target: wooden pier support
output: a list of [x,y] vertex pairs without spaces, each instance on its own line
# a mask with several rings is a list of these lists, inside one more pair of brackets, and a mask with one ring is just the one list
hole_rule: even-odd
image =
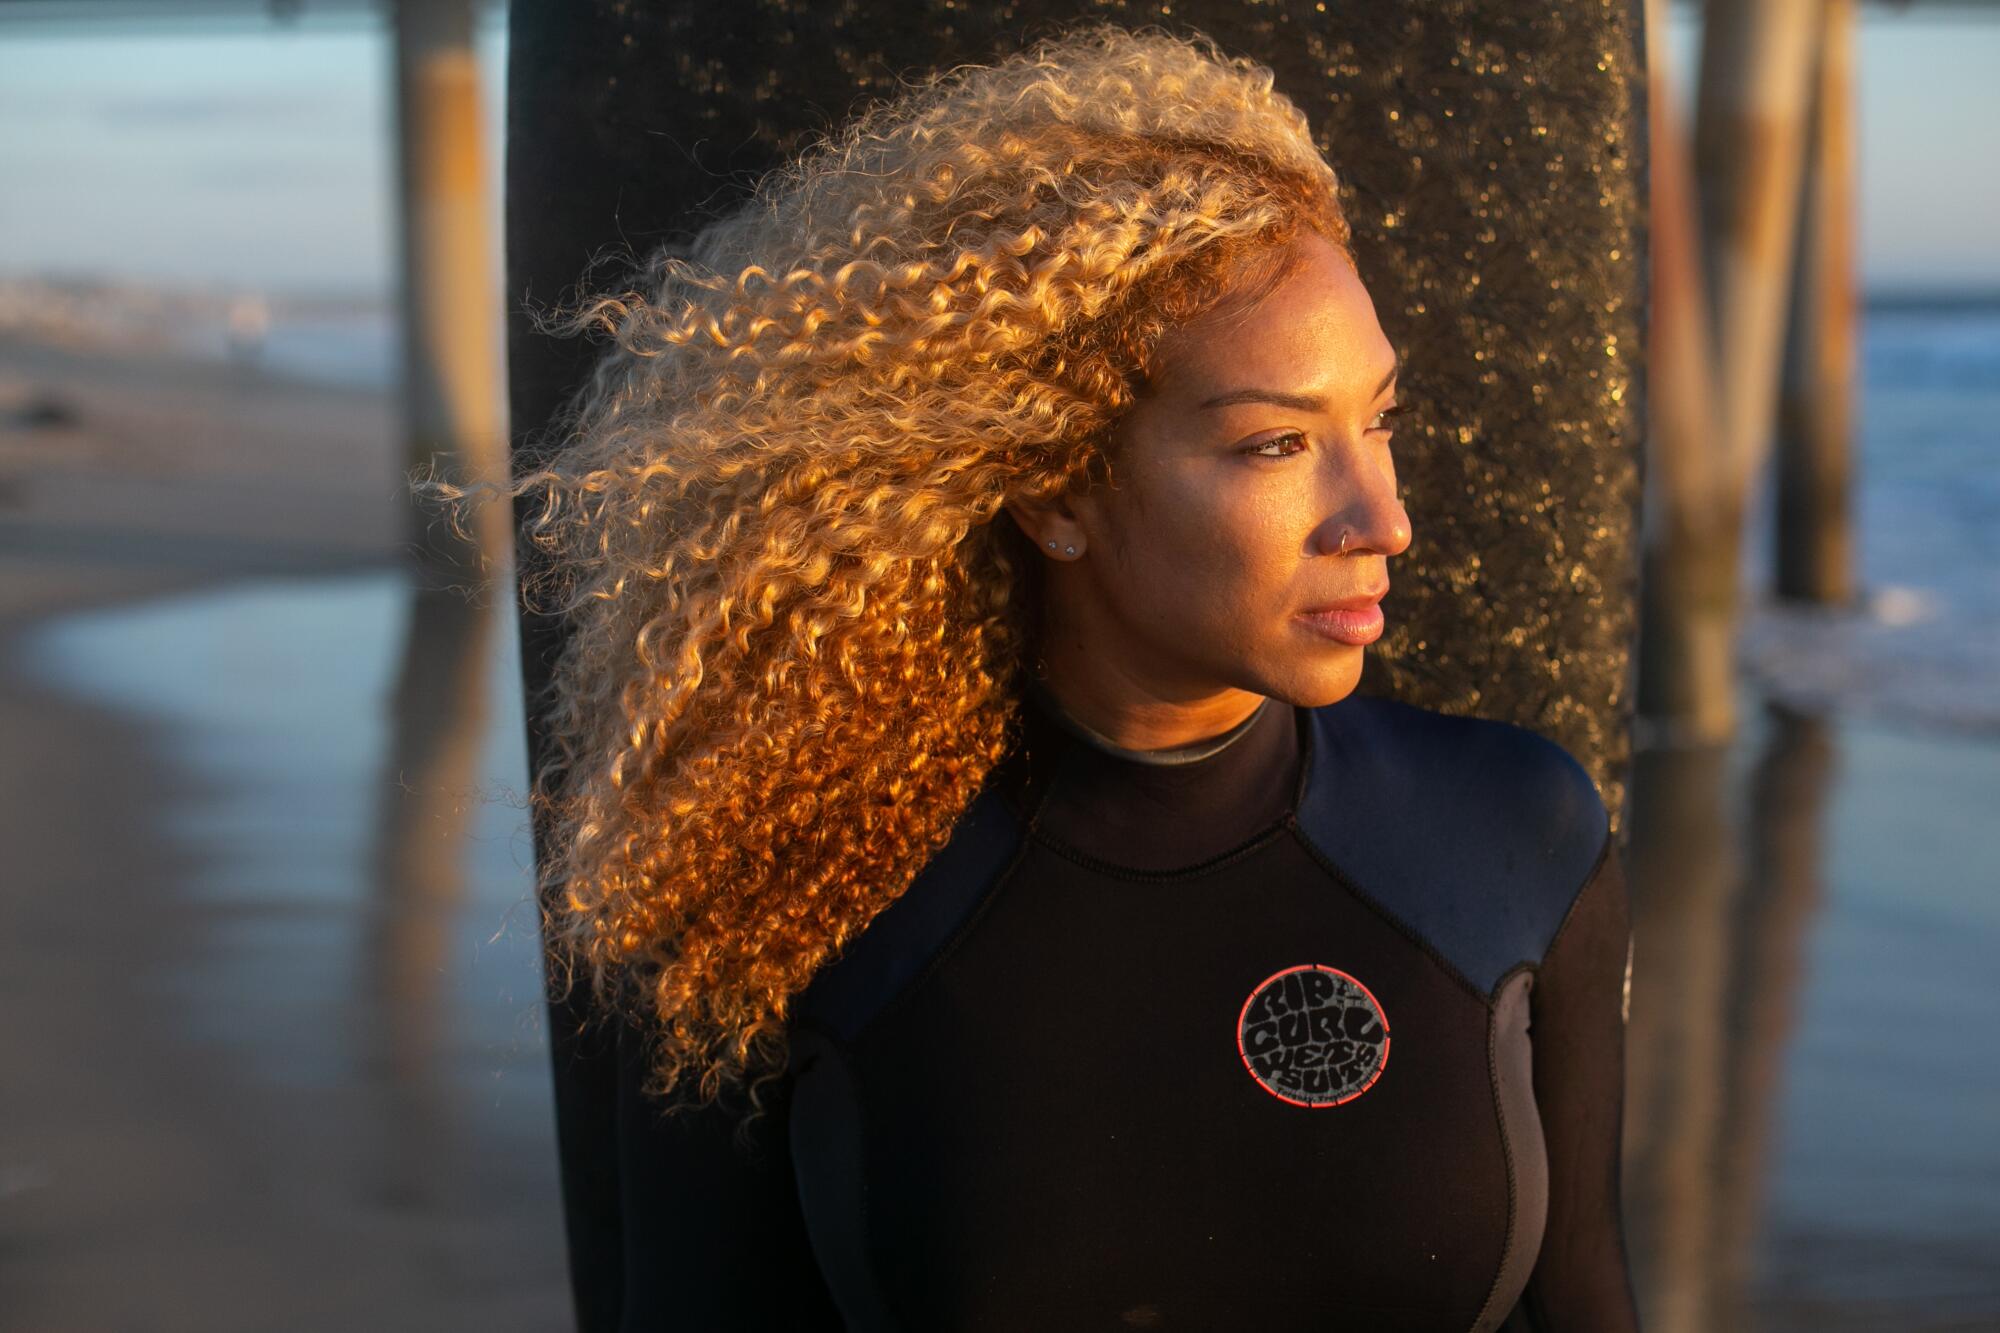
[[[1823,0],[1707,0],[1691,167],[1667,113],[1665,41],[1648,42],[1654,98],[1656,334],[1660,352],[1682,362],[1652,379],[1656,488],[1649,514],[1639,708],[1653,730],[1687,744],[1719,743],[1735,732],[1735,646],[1743,599],[1741,577],[1743,532],[1753,487],[1770,457],[1794,268],[1814,42]],[[1708,330],[1703,353],[1690,351],[1688,323]],[[1698,292],[1690,288],[1689,264],[1705,276]]]
[[1851,604],[1856,594],[1851,507],[1852,458],[1858,322],[1854,248],[1855,185],[1852,119],[1855,0],[1821,0],[1824,18],[1820,27],[1789,335],[1779,413],[1776,474],[1775,579],[1779,598],[1830,605]]
[[[500,376],[500,293],[482,138],[472,0],[399,0],[393,7],[406,455],[411,470],[450,458],[455,470],[498,481],[507,477],[507,444]],[[458,542],[442,519],[424,510],[413,511],[415,555],[421,564],[450,572],[478,567],[480,553],[496,560],[511,542],[511,522],[503,505],[487,504],[478,513],[475,551]]]

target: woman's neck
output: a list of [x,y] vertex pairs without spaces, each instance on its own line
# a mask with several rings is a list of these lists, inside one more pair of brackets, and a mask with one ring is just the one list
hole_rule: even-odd
[[1174,765],[1194,762],[1216,754],[1248,733],[1271,700],[1258,695],[1248,714],[1221,731],[1181,743],[1157,747],[1137,748],[1123,744],[1076,716],[1072,708],[1057,696],[1045,679],[1030,681],[1030,688],[1049,713],[1070,732],[1085,742],[1116,757],[1147,764]]

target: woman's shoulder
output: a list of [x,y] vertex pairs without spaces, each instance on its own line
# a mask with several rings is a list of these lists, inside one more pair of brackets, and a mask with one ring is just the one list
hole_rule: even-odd
[[1362,775],[1393,790],[1458,807],[1471,805],[1524,820],[1547,834],[1602,835],[1605,812],[1595,782],[1586,768],[1559,742],[1531,728],[1491,718],[1450,713],[1384,697],[1355,695],[1312,711],[1315,767],[1327,773],[1344,773],[1350,781]]
[[1346,877],[1429,937],[1484,991],[1520,957],[1538,958],[1608,845],[1608,815],[1591,774],[1564,746],[1530,728],[1494,719],[1454,714],[1386,698],[1356,695],[1310,711],[1310,750],[1298,810],[1299,831]]

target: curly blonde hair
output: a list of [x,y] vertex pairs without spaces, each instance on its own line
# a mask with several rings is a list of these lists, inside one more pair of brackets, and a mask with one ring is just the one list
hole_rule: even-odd
[[[664,1097],[691,1083],[704,1103],[730,1085],[757,1090],[783,1070],[788,1003],[913,880],[1007,751],[1039,620],[1039,561],[1015,524],[994,522],[1006,500],[1046,498],[1111,472],[1107,436],[1158,367],[1163,336],[1192,317],[1267,290],[1288,268],[1287,244],[1304,226],[1349,249],[1335,175],[1269,69],[1194,37],[1092,23],[993,63],[950,68],[877,103],[760,182],[748,201],[643,263],[628,290],[579,303],[557,325],[615,342],[560,420],[561,445],[498,491],[529,496],[520,531],[546,557],[523,591],[566,619],[546,717],[551,754],[531,791],[556,835],[540,866],[553,994],[588,976],[601,1012],[626,1012],[649,1036],[647,1092]],[[431,481],[431,493],[460,502],[483,488]]]

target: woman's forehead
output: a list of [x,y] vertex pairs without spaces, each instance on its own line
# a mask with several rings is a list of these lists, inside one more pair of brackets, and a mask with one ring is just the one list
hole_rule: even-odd
[[1246,401],[1245,391],[1268,390],[1276,393],[1334,398],[1373,397],[1385,374],[1396,368],[1397,354],[1379,325],[1369,293],[1348,261],[1323,242],[1272,289],[1254,302],[1201,317],[1176,330],[1153,382],[1154,395],[1191,409],[1207,403],[1226,407],[1229,400]]

